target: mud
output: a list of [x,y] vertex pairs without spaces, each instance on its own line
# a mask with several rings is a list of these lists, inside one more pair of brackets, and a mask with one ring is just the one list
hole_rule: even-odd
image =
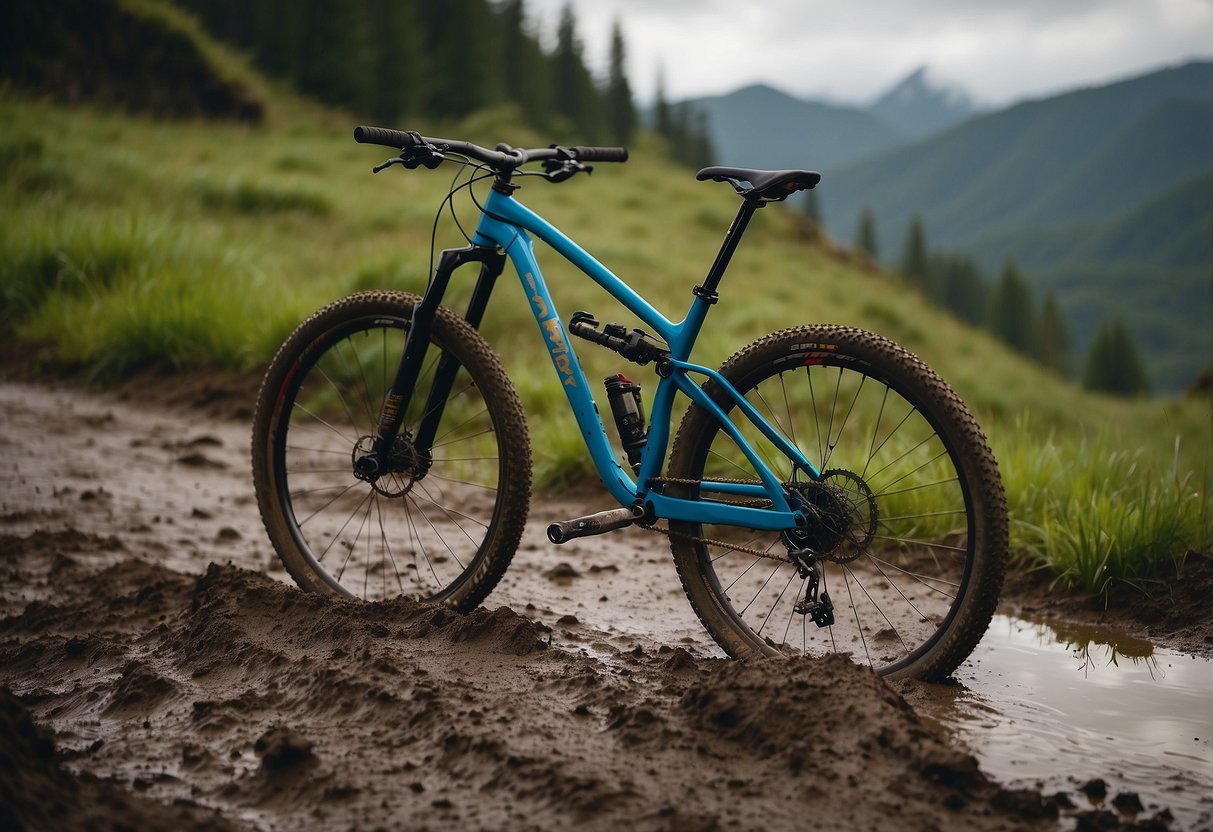
[[848,828],[1175,828],[1164,806],[1142,812],[1118,792],[1096,809],[1072,795],[1003,787],[983,773],[972,754],[908,705],[903,693],[842,657],[740,663],[723,659],[688,609],[662,538],[635,531],[553,547],[542,538],[547,521],[577,514],[585,505],[539,500],[515,564],[485,607],[466,616],[402,599],[368,604],[302,593],[290,585],[263,538],[247,472],[247,421],[225,418],[250,400],[215,386],[173,387],[168,378],[160,390],[130,387],[106,395],[12,382],[0,385],[3,488],[0,498],[0,695],[0,824],[33,829],[131,824],[139,828],[465,828],[791,829],[826,824]]

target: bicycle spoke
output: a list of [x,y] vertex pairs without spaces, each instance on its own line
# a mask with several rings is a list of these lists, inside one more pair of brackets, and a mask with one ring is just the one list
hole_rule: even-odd
[[305,406],[296,401],[292,407],[301,410],[316,421],[328,428],[335,434],[342,438],[343,441],[349,443],[350,447],[353,447],[357,440],[348,436],[325,420],[311,411]]
[[942,480],[893,491],[882,490],[873,493],[877,497],[898,495],[921,490],[932,487],[943,485],[947,485],[955,483],[959,483],[959,477],[953,477],[946,480]]
[[770,574],[752,598],[740,612],[742,616],[762,593],[778,571],[780,567],[777,564]]
[[885,622],[901,644],[904,651],[909,654],[910,650],[896,627],[890,620],[878,603],[874,600],[859,578],[850,567],[844,564],[843,568],[855,582],[865,596]]
[[[359,482],[353,482],[343,488],[341,492],[335,496],[303,520],[297,522],[298,527],[302,527],[320,513],[324,511],[335,502],[351,490],[358,486]],[[322,491],[331,490],[329,487],[325,489],[317,489],[310,492],[300,492],[301,494],[314,493],[318,493]]]
[[782,599],[788,588],[798,575],[794,571],[772,605],[757,632],[760,636],[762,631],[773,616],[775,610],[779,603]]
[[962,553],[967,553],[967,548],[953,546],[927,541],[902,538],[880,535],[874,535],[872,539],[881,540],[911,545],[909,546],[920,546]]
[[959,589],[959,584],[952,583],[943,579],[926,576],[911,572],[885,560],[877,558],[873,555],[868,555],[872,560],[885,566],[889,567],[914,579],[928,589],[950,599],[954,599],[955,597],[932,585],[926,581],[934,581]]
[[[393,572],[396,578],[397,589],[400,594],[404,594],[404,589],[399,570],[384,524],[382,507],[378,507],[378,513],[381,542],[384,551],[391,564]],[[383,570],[384,580],[383,590],[385,598],[387,595],[387,571],[385,567]]]
[[[869,447],[868,455],[863,469],[860,473],[860,477],[866,477],[868,469],[875,455],[880,450],[876,446],[876,442],[890,390],[890,388],[885,384],[880,406],[873,429],[872,438]],[[882,442],[881,447],[885,444]]]
[[870,667],[872,664],[871,657],[868,649],[866,640],[851,590],[848,575],[849,570],[844,566],[843,571],[844,583],[847,589],[851,607],[855,619],[856,627],[862,643],[866,660]]
[[884,579],[916,613],[921,621],[931,621],[931,619],[922,612],[902,591],[895,581],[893,581],[881,567],[877,560],[869,554],[867,557]]
[[[414,503],[417,510],[421,515],[435,535],[462,571],[465,567],[436,526],[426,513],[419,503]],[[476,542],[456,522],[456,526],[474,546]],[[442,506],[438,506],[439,509],[445,511]]]
[[780,372],[778,376],[785,409],[785,413],[790,432],[789,439],[794,447],[799,447],[795,435],[795,423],[792,416],[790,408],[790,404],[784,379],[784,373]]
[[[363,518],[358,525],[358,530],[354,532],[354,541],[350,545],[346,547],[346,559],[342,560],[341,564],[341,568],[337,570],[337,581],[341,580],[342,575],[346,574],[346,567],[349,563],[349,558],[353,557],[354,552],[358,547],[358,539],[361,535],[366,525],[366,520],[371,516],[371,504],[372,500],[371,495],[367,495],[365,500],[366,506],[366,513],[360,511],[354,512],[363,515]],[[352,513],[346,521],[347,526],[350,520],[355,519]],[[347,527],[342,525],[342,532]],[[335,542],[338,537],[334,537]]]

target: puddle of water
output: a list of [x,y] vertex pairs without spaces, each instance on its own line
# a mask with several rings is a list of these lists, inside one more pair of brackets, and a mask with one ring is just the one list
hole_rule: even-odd
[[1100,777],[1109,784],[1106,806],[1118,792],[1137,792],[1148,813],[1165,806],[1175,815],[1177,829],[1213,824],[1213,661],[1158,649],[1148,642],[1103,629],[1046,621],[1033,621],[997,615],[981,644],[957,676],[963,686],[933,687],[926,700],[915,707],[942,723],[970,747],[986,772],[1008,786],[1038,786],[1047,793],[1063,790],[1071,794],[1091,778]]

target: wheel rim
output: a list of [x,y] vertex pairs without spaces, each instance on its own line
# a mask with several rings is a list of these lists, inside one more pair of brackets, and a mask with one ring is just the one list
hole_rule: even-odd
[[276,488],[291,536],[311,568],[332,590],[370,600],[402,595],[444,601],[479,567],[483,545],[498,511],[501,470],[499,438],[491,413],[465,365],[458,372],[432,446],[432,459],[423,459],[412,444],[442,351],[432,345],[390,458],[393,470],[371,483],[353,477],[353,460],[366,450],[406,338],[408,319],[378,315],[346,323],[311,344],[287,374],[279,392],[273,454]]
[[[833,483],[829,493],[797,471],[750,424],[739,425],[765,461],[813,509],[825,508],[836,524],[848,499],[855,510],[846,516],[852,543],[840,539],[837,528],[786,538],[778,534],[702,524],[694,534],[712,541],[694,543],[698,565],[722,613],[733,619],[754,649],[800,655],[842,651],[882,673],[891,673],[916,662],[948,631],[968,584],[976,541],[973,503],[963,468],[947,435],[905,388],[865,363],[843,356],[805,362],[802,357],[755,372],[736,385],[759,411],[823,473],[821,483]],[[828,593],[834,608],[834,624],[820,629],[794,606],[806,596],[807,580],[788,555],[790,543],[819,548],[823,591]],[[712,429],[693,463],[704,479],[752,476],[752,468],[725,433]]]

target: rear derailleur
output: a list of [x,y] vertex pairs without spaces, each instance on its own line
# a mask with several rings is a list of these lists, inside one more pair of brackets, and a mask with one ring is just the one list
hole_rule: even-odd
[[824,591],[819,592],[822,576],[819,558],[809,549],[792,549],[789,554],[792,562],[796,567],[801,578],[806,580],[806,589],[804,598],[796,603],[794,612],[807,616],[820,628],[831,626],[834,622],[834,609],[828,593]]

